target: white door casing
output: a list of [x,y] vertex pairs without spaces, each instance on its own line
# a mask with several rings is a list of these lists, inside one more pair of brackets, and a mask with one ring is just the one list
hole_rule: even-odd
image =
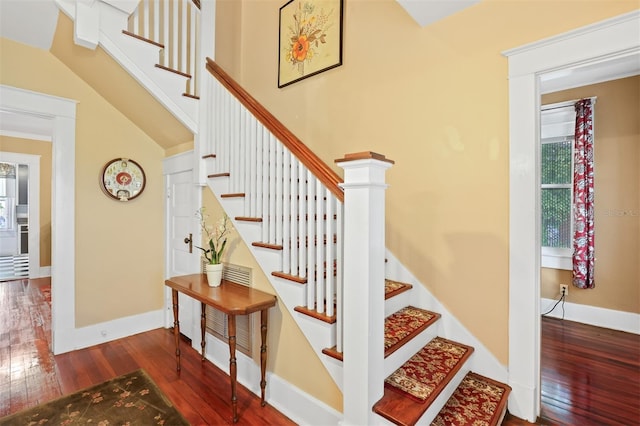
[[51,273],[52,291],[52,340],[53,352],[57,354],[73,350],[78,339],[75,324],[75,168],[68,164],[75,164],[76,101],[4,85],[0,85],[0,110],[36,118],[52,120],[52,226],[52,269]]
[[[640,11],[635,11],[551,38],[503,52],[509,59],[510,166],[509,293],[509,383],[513,389],[509,399],[509,410],[513,415],[534,422],[540,412],[540,245],[539,160],[538,145],[540,126],[540,95],[554,75],[571,75],[572,71],[593,68],[600,68],[632,58],[631,62],[640,63]],[[567,86],[555,86],[555,91],[587,84],[583,81],[575,86],[571,79],[567,79]]]
[[[200,258],[199,251],[193,246],[191,254],[189,250],[189,244],[184,241],[191,235],[192,245],[198,245],[200,240],[200,233],[195,213],[201,202],[201,192],[199,187],[194,184],[193,157],[193,151],[166,158],[163,162],[166,187],[166,265],[165,278],[200,272]],[[179,294],[179,317],[181,333],[192,339],[193,344],[199,343],[200,336],[199,315],[199,303],[184,294]],[[166,309],[165,324],[170,327],[173,323],[173,316],[171,296],[171,292],[167,287],[165,291]]]

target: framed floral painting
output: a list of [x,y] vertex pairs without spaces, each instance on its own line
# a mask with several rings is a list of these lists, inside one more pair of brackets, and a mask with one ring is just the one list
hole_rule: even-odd
[[291,0],[280,8],[279,23],[279,60],[278,87],[281,88],[306,78],[336,67],[342,65],[342,28],[343,0]]

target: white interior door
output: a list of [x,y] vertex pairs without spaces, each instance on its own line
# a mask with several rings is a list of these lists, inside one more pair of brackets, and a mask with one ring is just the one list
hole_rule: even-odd
[[[194,184],[192,157],[191,153],[169,158],[164,162],[166,189],[166,235],[167,245],[166,278],[200,272],[200,257],[196,250],[190,249],[191,245],[188,240],[199,241],[198,224],[195,213],[201,202],[200,188]],[[200,304],[187,296],[179,294],[179,320],[181,333],[193,340],[199,340],[199,332]],[[171,291],[167,288],[166,297],[166,326],[173,325],[173,315],[171,297]]]

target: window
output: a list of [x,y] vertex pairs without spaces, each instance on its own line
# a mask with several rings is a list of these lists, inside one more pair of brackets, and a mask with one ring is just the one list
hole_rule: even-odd
[[572,188],[573,170],[572,166],[575,123],[575,113],[573,102],[543,106],[541,116],[541,227],[542,267],[572,270],[572,265]]

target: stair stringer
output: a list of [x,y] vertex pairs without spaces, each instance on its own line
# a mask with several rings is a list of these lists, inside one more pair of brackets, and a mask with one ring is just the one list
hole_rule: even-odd
[[502,365],[480,340],[479,340],[437,299],[433,295],[425,286],[417,280],[405,266],[401,264],[395,256],[387,248],[386,253],[387,262],[386,267],[386,276],[395,280],[412,284],[412,300],[416,301],[414,306],[440,313],[439,326],[440,336],[447,339],[463,343],[474,348],[474,353],[466,364],[474,372],[504,383],[508,383],[508,370],[506,366]]
[[[155,66],[159,61],[161,48],[123,34],[122,30],[127,28],[128,14],[102,1],[96,1],[92,7],[98,15],[99,23],[98,43],[102,48],[159,102],[169,111],[187,128],[194,134],[198,134],[198,101],[190,97],[183,96],[186,86],[186,77],[159,68]],[[59,9],[75,22],[76,18],[76,0],[54,0]]]
[[239,221],[234,218],[243,215],[243,199],[234,199],[224,198],[219,196],[228,192],[228,177],[208,178],[208,186],[231,220],[236,230],[253,255],[268,280],[275,290],[279,301],[283,304],[296,323],[340,390],[343,390],[343,371],[342,362],[322,354],[322,349],[335,346],[335,324],[329,324],[295,311],[295,307],[304,305],[306,290],[305,285],[270,275],[274,271],[282,270],[282,255],[281,251],[252,246],[253,242],[260,241],[262,223],[258,222],[251,222]]

